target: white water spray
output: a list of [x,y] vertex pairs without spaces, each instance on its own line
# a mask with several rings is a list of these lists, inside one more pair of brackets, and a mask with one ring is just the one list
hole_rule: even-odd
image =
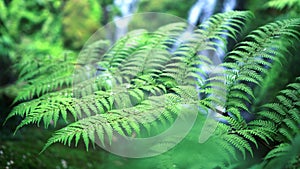
[[122,16],[115,16],[114,19],[114,23],[116,24],[115,37],[115,41],[117,40],[126,34],[128,30],[128,26],[131,19],[130,15],[134,13],[135,12],[137,8],[138,0],[114,0],[114,5],[118,7],[120,9],[121,15]]

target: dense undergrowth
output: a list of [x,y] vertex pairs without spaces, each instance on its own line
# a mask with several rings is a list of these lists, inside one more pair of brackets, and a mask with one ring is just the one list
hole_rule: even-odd
[[[187,105],[200,107],[194,127],[185,139],[174,148],[160,156],[137,160],[122,158],[110,155],[99,157],[100,160],[123,161],[127,167],[140,165],[149,168],[214,168],[238,168],[251,166],[258,168],[299,168],[299,130],[300,116],[299,112],[300,80],[297,75],[293,75],[275,91],[270,91],[269,83],[275,83],[278,76],[274,77],[274,73],[285,68],[290,59],[297,57],[293,48],[298,47],[300,19],[285,19],[270,23],[260,27],[251,32],[230,51],[226,51],[227,42],[229,38],[236,39],[243,30],[253,19],[252,13],[235,11],[222,14],[217,14],[201,25],[194,31],[191,37],[179,45],[174,51],[173,47],[182,33],[187,29],[187,25],[183,23],[176,23],[159,28],[156,32],[138,31],[130,32],[110,48],[107,41],[96,41],[83,50],[79,59],[69,53],[61,57],[46,57],[41,60],[19,62],[16,66],[20,71],[18,81],[23,84],[14,102],[15,106],[7,119],[19,115],[23,118],[17,129],[29,124],[41,124],[46,128],[59,127],[49,139],[44,148],[58,142],[71,146],[83,143],[88,151],[92,149],[93,145],[109,146],[115,142],[113,138],[117,134],[122,136],[142,138],[157,134],[163,127],[168,128],[183,113],[181,109]],[[210,111],[217,112],[218,119],[213,117],[212,121],[220,121],[212,136],[203,144],[198,143],[199,131],[207,129],[204,122]],[[223,63],[215,66],[210,55],[221,48],[227,53]],[[202,67],[221,67],[225,70],[221,72],[204,72]],[[159,151],[176,140],[163,140],[162,145],[152,148]],[[48,150],[43,149],[46,154]]]

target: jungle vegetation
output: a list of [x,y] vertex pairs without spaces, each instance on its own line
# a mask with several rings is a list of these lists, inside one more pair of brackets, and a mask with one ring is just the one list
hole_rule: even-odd
[[[54,143],[60,143],[75,149],[85,149],[87,154],[99,152],[102,163],[97,165],[101,168],[211,168],[298,168],[300,164],[300,137],[299,133],[300,119],[300,72],[296,65],[300,63],[299,56],[300,19],[295,12],[300,10],[298,1],[268,1],[261,10],[283,11],[279,18],[269,19],[267,23],[257,22],[259,26],[251,24],[257,20],[260,12],[237,11],[215,14],[207,21],[197,26],[191,37],[174,48],[180,37],[189,26],[185,23],[174,23],[160,27],[153,33],[137,30],[128,33],[114,44],[104,40],[99,40],[85,46],[78,57],[75,51],[83,44],[78,40],[69,43],[68,35],[72,36],[67,26],[63,29],[63,24],[71,21],[72,13],[66,12],[70,18],[64,20],[58,15],[53,14],[59,11],[66,11],[70,6],[65,1],[53,3],[33,1],[29,3],[19,0],[14,0],[7,7],[6,2],[0,2],[1,11],[1,46],[0,53],[5,65],[13,65],[2,71],[6,74],[2,78],[0,85],[11,84],[1,89],[2,95],[11,99],[10,103],[13,107],[1,121],[5,125],[12,126],[9,132],[17,134],[32,125],[43,126],[46,134],[38,135],[45,140],[44,147],[38,150],[42,155],[51,149]],[[181,142],[169,151],[158,156],[140,159],[123,158],[104,152],[97,144],[108,145],[114,142],[114,134],[125,136],[142,138],[157,134],[171,126],[186,105],[196,106],[198,115],[193,128]],[[217,112],[213,120],[218,124],[211,137],[204,143],[198,143],[199,131],[204,128],[209,111]],[[226,53],[222,63],[216,65],[209,55],[221,49]],[[212,66],[222,67],[221,73],[203,71],[203,67]],[[153,151],[160,150],[175,140],[170,139],[159,146],[153,147]],[[88,23],[90,31],[94,31],[102,22],[93,25]],[[93,15],[90,22],[101,19],[100,15]],[[98,13],[101,7],[86,11]],[[42,30],[38,33],[30,32],[36,27]],[[38,17],[32,11],[46,13]],[[18,36],[19,29],[23,29],[23,36]],[[21,12],[20,7],[31,11]],[[82,39],[86,40],[86,34],[82,34]],[[72,46],[71,50],[63,49]],[[65,34],[65,40],[60,37]]]

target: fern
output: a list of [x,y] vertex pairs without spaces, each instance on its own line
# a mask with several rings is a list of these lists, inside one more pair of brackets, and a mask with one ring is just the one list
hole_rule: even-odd
[[268,153],[265,157],[265,163],[263,163],[263,167],[266,168],[297,168],[299,165],[299,135],[297,135],[292,141],[292,143],[282,143],[278,145]]
[[[270,115],[263,112],[265,111],[258,112],[258,116],[259,115],[265,118],[266,118],[275,125],[277,126],[279,132],[278,141],[283,141],[280,139],[284,139],[286,141],[290,141],[293,139],[293,135],[298,134],[299,132],[299,123],[300,125],[299,116],[299,108],[297,104],[294,104],[300,101],[299,100],[299,93],[297,89],[299,88],[299,77],[297,81],[298,82],[287,85],[287,89],[281,91],[276,98],[277,102],[277,103],[263,105],[264,109],[269,109],[266,111],[270,111]],[[273,117],[276,116],[276,118]],[[279,117],[280,121],[278,119]],[[292,96],[294,97],[289,97]]]
[[[274,157],[280,156],[281,155],[276,153],[282,151],[282,146],[285,145],[284,147],[289,146],[294,138],[299,134],[299,128],[300,122],[298,117],[299,115],[299,107],[295,103],[299,102],[299,93],[297,89],[299,89],[299,82],[288,84],[287,88],[280,91],[277,97],[277,102],[273,103],[267,103],[262,106],[262,110],[256,113],[256,119],[248,123],[242,122],[236,120],[231,117],[227,117],[228,122],[231,126],[231,128],[218,128],[224,131],[221,137],[232,137],[232,139],[227,139],[228,143],[223,146],[227,147],[230,146],[227,144],[232,144],[240,150],[245,158],[245,150],[249,151],[253,157],[253,152],[252,148],[249,148],[249,144],[244,140],[248,140],[254,144],[255,144],[258,149],[258,138],[265,142],[266,144],[270,144],[270,141],[275,142],[281,143],[279,148],[276,148],[269,152],[269,154],[264,158],[268,159]],[[284,104],[282,98],[286,98],[285,102],[289,102],[291,104]],[[242,138],[243,141],[236,141],[233,143],[234,139],[239,140]],[[294,97],[287,97],[292,95]]]
[[269,0],[271,1],[267,2],[265,6],[270,7],[281,10],[287,7],[287,8],[300,7],[300,2],[297,0]]
[[[228,73],[230,85],[228,89],[228,101],[227,103],[228,107],[235,105],[236,102],[244,103],[238,106],[241,110],[249,111],[246,105],[245,102],[252,103],[251,100],[255,99],[253,91],[249,85],[249,83],[255,85],[260,85],[262,81],[264,76],[270,65],[270,61],[279,61],[283,58],[286,51],[286,45],[291,45],[288,43],[277,43],[279,42],[278,38],[285,39],[288,41],[295,36],[296,40],[299,34],[293,29],[299,24],[299,20],[295,19],[296,20],[291,20],[279,21],[264,26],[254,31],[247,36],[246,40],[249,38],[250,41],[243,41],[225,58],[232,61],[222,64],[229,69]],[[235,92],[241,92],[242,95],[236,95]],[[230,94],[234,92],[234,95]]]
[[[288,19],[274,22],[263,26],[251,32],[226,55],[224,63],[216,66],[210,54],[217,55],[216,51],[221,48],[226,52],[227,37],[235,40],[245,24],[253,18],[252,13],[233,11],[227,13],[215,15],[192,32],[191,36],[183,41],[180,38],[187,28],[186,23],[175,23],[164,26],[152,33],[145,30],[137,30],[130,32],[110,47],[106,41],[98,41],[88,44],[80,54],[78,59],[66,57],[62,60],[56,60],[51,63],[49,58],[42,62],[34,62],[30,65],[20,64],[21,70],[20,76],[25,85],[15,100],[17,104],[9,115],[6,120],[16,115],[24,117],[22,121],[17,127],[16,131],[29,124],[43,124],[46,129],[51,125],[56,126],[62,120],[65,126],[55,132],[45,145],[44,150],[53,144],[58,142],[70,146],[75,143],[76,147],[81,139],[87,149],[99,140],[104,148],[110,146],[114,143],[114,135],[143,138],[160,132],[171,125],[181,113],[189,113],[181,110],[184,106],[189,105],[199,108],[197,113],[218,112],[221,118],[225,123],[219,123],[212,139],[217,141],[221,152],[227,152],[237,159],[240,152],[244,158],[256,155],[253,146],[258,148],[262,145],[274,150],[264,159],[268,160],[280,155],[281,149],[273,149],[272,145],[279,145],[290,146],[299,131],[300,83],[298,79],[279,92],[277,96],[258,108],[251,107],[257,97],[254,89],[260,88],[265,78],[275,62],[284,65],[285,56],[291,52],[287,49],[299,40],[300,19]],[[172,142],[172,137],[156,147],[166,146]],[[213,72],[206,71],[202,68],[211,69],[220,68],[221,71]],[[232,160],[229,156],[225,158],[224,167]],[[244,113],[253,115],[253,119],[245,119]]]

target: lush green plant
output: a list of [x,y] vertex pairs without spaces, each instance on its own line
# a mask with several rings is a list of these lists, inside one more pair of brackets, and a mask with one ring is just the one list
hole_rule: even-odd
[[[187,25],[183,23],[176,23],[159,28],[156,32],[152,33],[145,31],[134,31],[129,33],[110,48],[106,41],[98,41],[91,44],[81,53],[81,57],[76,61],[74,57],[66,57],[57,62],[45,62],[36,66],[29,65],[23,69],[21,76],[27,83],[15,100],[17,104],[7,119],[19,115],[24,118],[17,129],[29,124],[43,124],[47,129],[50,125],[55,127],[61,120],[68,125],[55,132],[45,145],[44,150],[52,144],[59,142],[68,145],[73,144],[77,145],[82,137],[87,150],[98,139],[104,146],[107,142],[113,142],[113,133],[117,131],[120,135],[142,137],[160,132],[161,126],[170,126],[181,112],[180,109],[187,104],[200,107],[204,110],[210,110],[217,111],[226,122],[219,124],[214,134],[207,144],[220,145],[215,153],[222,153],[221,158],[217,163],[212,162],[208,168],[217,167],[228,167],[234,159],[239,159],[240,153],[245,159],[256,155],[256,148],[267,148],[268,154],[260,166],[271,165],[273,158],[281,157],[277,152],[284,151],[286,147],[299,146],[294,140],[298,140],[300,117],[299,110],[300,87],[299,78],[295,77],[296,81],[287,85],[286,89],[279,92],[276,97],[271,97],[263,103],[253,104],[257,96],[255,90],[260,91],[266,77],[270,76],[269,70],[277,63],[284,65],[284,60],[290,55],[289,46],[294,46],[293,42],[299,38],[300,19],[287,19],[267,24],[253,31],[231,51],[227,55],[224,62],[220,66],[225,68],[225,76],[218,74],[211,76],[200,68],[212,64],[210,56],[202,55],[218,48],[226,48],[226,36],[235,39],[242,28],[252,17],[251,13],[234,11],[215,15],[196,29],[192,37],[180,45],[174,52],[170,52],[173,44],[177,43],[177,38],[186,30]],[[296,151],[293,162],[286,164],[291,166],[299,164],[298,155]],[[167,163],[171,163],[177,158],[167,158]],[[246,114],[252,114],[251,120],[246,118]],[[225,110],[218,110],[218,106]],[[216,160],[212,156],[209,160]],[[99,66],[102,71],[99,75]],[[196,147],[198,144],[189,144]]]
[[[0,123],[4,122],[5,118],[10,111],[12,101],[18,94],[18,89],[23,87],[29,81],[18,78],[18,74],[23,71],[23,69],[38,67],[46,58],[51,58],[51,61],[56,60],[60,60],[63,49],[62,46],[63,46],[61,34],[61,17],[60,12],[62,5],[61,1],[52,0],[48,1],[33,0],[35,1],[15,0],[6,0],[0,2],[0,56],[1,60],[0,65],[0,69],[1,73],[0,78],[0,96],[1,104]],[[2,132],[7,132],[11,129],[9,124],[0,132],[6,135]]]
[[299,10],[300,4],[300,2],[297,0],[271,0],[267,2],[266,6],[281,10],[285,9],[283,8],[288,8],[288,9],[293,11],[291,12],[297,12],[292,10]]
[[[19,55],[24,53],[38,55],[38,56],[50,54],[57,55],[62,51],[61,46],[61,36],[60,32],[61,28],[59,11],[61,7],[62,3],[58,1],[35,1],[27,2],[23,0],[14,0],[10,1],[0,1],[0,8],[1,12],[0,17],[1,26],[0,31],[1,35],[0,42],[1,47],[0,52],[1,55],[10,55],[10,59],[14,62],[19,61],[23,58],[19,56]],[[46,45],[41,45],[41,43],[46,43],[45,40],[50,44]]]
[[76,49],[77,50],[81,48],[86,40],[88,39],[90,34],[94,32],[100,27],[101,27],[100,22],[102,13],[99,2],[93,0],[85,1],[75,0],[71,0],[73,1],[66,1],[64,5],[62,15],[63,15],[62,19],[63,33],[63,39],[65,47],[72,49]]

